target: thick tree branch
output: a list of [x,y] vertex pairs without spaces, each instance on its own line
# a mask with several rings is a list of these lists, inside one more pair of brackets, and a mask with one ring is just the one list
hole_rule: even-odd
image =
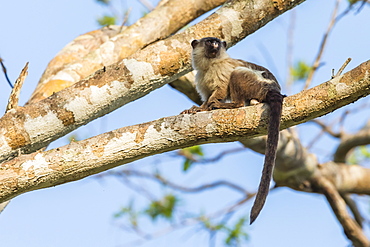
[[346,204],[338,192],[335,186],[329,181],[324,178],[320,177],[315,180],[315,186],[317,190],[325,195],[337,218],[343,227],[346,235],[352,242],[355,247],[366,247],[370,246],[370,242],[364,234],[361,228],[350,216],[346,208]]
[[227,0],[169,0],[164,3],[159,5],[151,12],[143,17],[134,24],[118,33],[121,27],[113,26],[90,32],[77,38],[66,47],[51,61],[39,82],[37,87],[30,99],[29,103],[35,102],[45,98],[83,79],[97,70],[126,58],[145,46],[153,42],[167,37],[182,28],[188,23],[206,12],[224,3]]
[[[2,202],[25,192],[80,179],[93,174],[155,154],[197,144],[235,141],[241,138],[248,138],[266,134],[267,117],[266,107],[261,104],[256,106],[240,108],[232,110],[219,110],[189,115],[188,114],[163,118],[155,121],[119,129],[62,147],[44,152],[39,152],[28,155],[23,155],[2,164],[0,169],[0,197]],[[365,96],[370,93],[370,79],[369,75],[370,61],[368,61],[342,76],[300,93],[286,98],[282,118],[282,128],[286,128],[323,115]],[[346,174],[354,174],[353,171]]]
[[349,151],[356,147],[370,144],[370,121],[368,121],[366,125],[361,130],[354,134],[348,134],[344,135],[341,139],[341,141],[334,154],[334,160],[335,162],[344,163],[346,162],[346,157]]
[[232,45],[266,24],[274,18],[302,2],[303,0],[265,1],[252,2],[247,0],[235,0],[225,5],[212,15],[203,21],[181,33],[149,46],[130,57],[119,62],[103,68],[87,78],[53,95],[46,99],[16,110],[8,112],[0,121],[0,161],[20,153],[30,153],[48,145],[52,141],[91,121],[108,113],[127,103],[137,99],[162,86],[178,78],[191,70],[190,61],[190,41],[195,38],[210,36],[221,37]]

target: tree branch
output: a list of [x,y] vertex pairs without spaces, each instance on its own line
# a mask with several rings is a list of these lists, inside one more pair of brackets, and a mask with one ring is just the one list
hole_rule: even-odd
[[[164,118],[146,123],[122,128],[62,147],[44,152],[39,152],[27,155],[23,155],[2,164],[0,170],[0,195],[1,201],[8,200],[22,193],[80,179],[93,174],[152,155],[188,146],[201,144],[234,141],[266,134],[267,113],[264,105],[260,105],[229,110],[219,110],[189,115],[188,114]],[[369,75],[370,60],[339,77],[311,89],[289,97],[285,98],[281,127],[286,128],[326,114],[342,106],[354,101],[370,93],[370,79]],[[347,174],[353,174],[354,170]]]
[[18,106],[20,92],[23,85],[24,81],[27,76],[28,72],[28,61],[25,66],[22,70],[20,74],[15,83],[9,98],[8,103],[6,108],[6,112],[7,112],[12,109],[16,109]]
[[324,35],[320,45],[319,51],[312,66],[312,68],[309,73],[306,80],[305,84],[304,89],[307,89],[310,85],[312,81],[314,75],[320,65],[320,61],[324,51],[326,47],[327,40],[335,25],[339,20],[347,14],[349,10],[348,11],[344,11],[341,15],[337,15],[338,9],[339,9],[339,5],[341,0],[337,0],[328,26],[327,29],[326,33]]
[[337,218],[343,227],[346,235],[352,242],[355,247],[366,247],[370,246],[370,243],[359,226],[349,215],[346,209],[346,204],[338,192],[333,184],[329,181],[321,177],[315,180],[315,186],[317,186],[317,189],[325,195]]
[[159,5],[151,12],[143,17],[134,24],[118,33],[121,27],[113,26],[90,32],[77,38],[66,47],[52,60],[39,82],[29,102],[30,103],[38,101],[47,97],[54,93],[66,88],[88,76],[97,70],[117,62],[133,54],[140,49],[157,40],[163,39],[176,32],[189,22],[210,10],[224,3],[227,0],[191,0],[187,1],[179,0],[170,0],[165,3]]
[[334,132],[331,127],[330,127],[326,124],[319,120],[316,119],[311,121],[314,123],[315,123],[321,127],[323,131],[327,133],[333,137],[338,138],[340,138],[342,134],[342,133],[339,132],[339,133]]
[[194,187],[188,187],[180,185],[177,184],[172,182],[157,174],[153,174],[131,169],[123,169],[125,170],[117,171],[110,171],[103,175],[117,176],[121,177],[122,176],[136,176],[138,177],[150,179],[160,183],[169,187],[176,190],[189,193],[196,193],[205,191],[205,190],[217,188],[217,187],[222,186],[228,187],[239,192],[240,192],[244,195],[249,194],[245,189],[231,182],[222,180],[213,182],[208,184],[204,184],[200,186]]
[[341,139],[341,141],[334,154],[334,162],[343,163],[347,162],[346,161],[346,157],[349,151],[356,147],[370,144],[370,121],[368,121],[368,122],[364,127],[364,128],[354,134],[348,134],[344,135]]
[[163,41],[156,42],[127,59],[103,68],[87,78],[53,95],[46,99],[8,113],[0,121],[0,162],[19,153],[30,153],[48,145],[52,141],[91,121],[108,113],[127,103],[137,99],[162,86],[178,78],[191,70],[190,61],[190,40],[201,37],[208,36],[221,37],[232,45],[266,24],[274,18],[302,2],[304,0],[289,0],[274,2],[274,4],[267,0],[255,2],[251,2],[247,0],[235,0],[225,5],[215,13],[196,25]]

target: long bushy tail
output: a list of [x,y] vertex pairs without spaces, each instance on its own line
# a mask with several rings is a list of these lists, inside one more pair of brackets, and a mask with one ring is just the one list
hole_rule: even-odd
[[276,154],[279,137],[280,122],[282,110],[282,104],[284,96],[279,92],[273,91],[267,92],[266,101],[270,108],[270,115],[266,147],[265,152],[265,158],[264,165],[260,182],[257,194],[250,214],[250,224],[252,224],[258,216],[263,207],[265,203],[266,198],[269,192],[269,188],[276,157]]

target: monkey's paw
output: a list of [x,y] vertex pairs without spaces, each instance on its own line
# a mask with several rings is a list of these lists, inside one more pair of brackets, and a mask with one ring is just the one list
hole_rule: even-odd
[[196,106],[194,106],[189,109],[183,111],[179,114],[194,114],[198,112],[204,111],[204,109],[200,107]]

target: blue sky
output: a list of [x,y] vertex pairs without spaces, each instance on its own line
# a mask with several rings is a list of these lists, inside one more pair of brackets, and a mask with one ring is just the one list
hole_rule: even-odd
[[[24,194],[14,199],[0,216],[0,240],[2,245],[7,247],[78,246],[121,246],[138,238],[133,234],[129,234],[118,227],[112,215],[136,195],[115,179],[99,179],[91,177],[83,180]],[[0,24],[1,28],[0,55],[5,61],[10,78],[15,79],[26,62],[30,62],[28,75],[21,96],[21,104],[27,101],[48,62],[68,43],[81,34],[98,28],[95,20],[106,11],[92,0],[19,1],[3,1],[0,5]],[[248,246],[298,246],[305,247],[318,246],[333,247],[350,245],[323,196],[297,192],[284,187],[271,193],[264,209],[258,220],[247,230],[250,235]],[[148,171],[159,169],[179,183],[195,185],[221,179],[231,180],[251,191],[257,190],[263,156],[248,150],[227,157],[213,165],[195,167],[187,174],[181,173],[181,159],[172,159],[169,153],[141,160],[125,166]],[[353,59],[347,70],[369,59],[370,27],[369,22],[370,8],[366,5],[358,15],[351,14],[338,23],[331,36],[323,58],[324,64],[314,78],[314,86],[331,78],[331,68],[338,69],[349,56]],[[106,117],[93,122],[75,132],[81,138],[86,138],[106,131],[163,117],[177,114],[193,104],[184,97],[167,86],[157,90],[145,97],[125,106]],[[284,85],[286,77],[286,40],[291,12],[287,12],[229,50],[231,57],[244,59],[268,67]],[[293,61],[301,59],[311,63],[317,52],[323,33],[326,29],[335,1],[318,1],[308,0],[295,9],[296,19]],[[190,212],[205,210],[211,212],[227,202],[239,199],[239,195],[233,191],[222,189],[207,192],[201,195],[184,195],[183,207]],[[142,246],[207,246],[209,234],[200,232],[199,228],[180,230],[160,238],[146,242]],[[332,152],[336,145],[336,141],[326,136],[312,149],[322,161],[330,160]],[[206,155],[213,156],[223,150],[241,147],[238,143],[205,145]],[[2,86],[0,93],[0,111],[4,112],[10,90],[0,72],[0,82]],[[124,7],[133,7],[131,22],[140,16],[145,9],[134,0],[122,1]],[[315,131],[319,130],[309,124],[298,128],[304,144],[309,143],[313,135],[306,130]],[[349,130],[355,130],[363,124],[363,119],[358,115],[350,124]],[[368,198],[359,196],[361,209],[369,215]],[[251,201],[239,210],[238,215],[248,215],[251,206]],[[167,225],[159,220],[158,225],[152,226],[145,222],[151,230],[160,230]],[[153,186],[153,194],[160,196],[161,189],[148,182],[142,182],[149,187]],[[301,89],[303,85],[295,85],[292,90],[284,89],[288,95]],[[138,209],[148,203],[145,199],[136,199]],[[66,144],[65,138],[51,144],[55,147]],[[336,115],[331,113],[326,119],[335,119]],[[347,6],[344,0],[341,11]],[[370,236],[369,228],[366,235]]]

